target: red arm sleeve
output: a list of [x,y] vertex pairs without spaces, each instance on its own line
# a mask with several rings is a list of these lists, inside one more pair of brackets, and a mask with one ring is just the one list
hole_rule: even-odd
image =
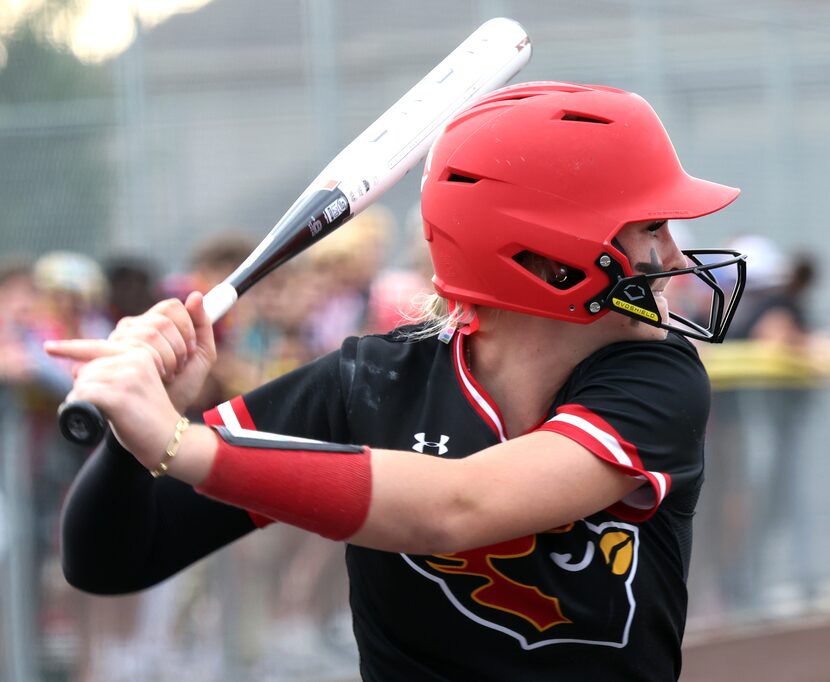
[[232,431],[219,426],[216,431],[220,437],[219,449],[208,477],[196,490],[201,493],[247,510],[263,517],[287,523],[335,540],[344,540],[358,531],[367,518],[371,495],[371,452],[365,447],[319,442],[245,430]]

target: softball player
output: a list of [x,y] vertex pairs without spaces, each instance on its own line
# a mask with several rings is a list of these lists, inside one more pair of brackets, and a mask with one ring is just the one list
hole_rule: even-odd
[[[424,322],[385,335],[346,339],[340,350],[207,412],[205,425],[189,426],[182,417],[215,358],[211,327],[196,293],[183,304],[170,300],[120,324],[108,341],[51,343],[49,352],[83,361],[70,397],[99,404],[111,420],[111,433],[80,474],[66,504],[63,531],[64,570],[70,583],[90,592],[116,593],[145,588],[258,527],[279,520],[345,543],[355,630],[364,680],[670,680],[679,676],[692,519],[703,476],[703,440],[709,405],[708,379],[689,338],[721,341],[742,291],[744,257],[734,252],[681,253],[671,237],[667,220],[695,218],[724,208],[739,191],[686,174],[658,117],[642,97],[613,88],[538,81],[496,91],[455,118],[435,144],[425,165],[422,195],[423,228],[432,254],[436,295]],[[666,287],[678,274],[693,278],[713,301],[703,319],[689,319],[669,310]],[[726,267],[738,282],[731,295],[723,293],[716,273]]]

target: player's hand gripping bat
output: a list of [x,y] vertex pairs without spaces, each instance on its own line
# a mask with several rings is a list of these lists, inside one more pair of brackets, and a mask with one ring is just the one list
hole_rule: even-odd
[[[213,323],[220,319],[246,290],[277,267],[327,235],[374,202],[424,158],[431,144],[454,114],[486,93],[507,83],[530,60],[531,46],[525,30],[514,20],[499,18],[484,23],[335,157],[310,184],[245,261],[225,280],[204,296],[204,309]],[[79,444],[93,445],[102,439],[106,423],[98,408],[85,400],[62,404],[58,412],[61,431],[66,438]]]

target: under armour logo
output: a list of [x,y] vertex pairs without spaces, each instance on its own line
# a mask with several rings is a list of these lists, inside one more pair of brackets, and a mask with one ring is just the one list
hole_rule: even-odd
[[442,455],[448,452],[446,445],[450,437],[442,434],[439,441],[427,441],[424,432],[413,434],[416,442],[412,447],[412,449],[420,453],[424,453],[424,449],[428,448],[436,450],[438,455]]

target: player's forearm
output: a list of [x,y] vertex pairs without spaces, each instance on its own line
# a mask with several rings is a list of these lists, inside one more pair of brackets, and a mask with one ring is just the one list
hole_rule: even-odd
[[172,459],[161,453],[159,463],[164,463],[168,468],[169,475],[195,487],[201,484],[208,476],[212,468],[216,455],[218,443],[217,437],[212,428],[199,424],[192,424],[182,435],[181,443],[175,451],[175,455]]
[[[198,487],[201,493],[331,538],[383,550],[416,553],[454,552],[557,527],[604,508],[633,490],[641,483],[618,472],[572,443],[551,434],[537,434],[496,446],[461,460],[446,460],[407,452],[361,449],[320,443],[317,451],[304,451],[305,446],[286,448],[238,446],[221,440],[209,477]],[[523,504],[516,505],[515,493],[522,490]]]
[[291,524],[335,540],[344,540],[374,549],[421,554],[462,550],[502,539],[498,525],[488,523],[486,494],[475,498],[483,482],[475,480],[472,460],[443,460],[401,451],[358,449],[353,451],[331,452],[240,447],[222,443],[209,476],[197,489],[204,494],[279,521]]
[[571,440],[554,434],[537,432],[498,444],[462,459],[427,457],[411,452],[373,451],[373,489],[372,502],[366,522],[350,540],[354,543],[386,550],[422,554],[450,553],[487,545],[560,527],[609,507],[642,485],[643,480],[616,469]]
[[137,566],[134,559],[145,550],[151,536],[150,530],[154,519],[150,490],[152,482],[146,471],[118,445],[117,441],[110,435],[87,461],[71,488],[64,505],[61,524],[63,569],[68,581],[80,589],[97,593],[116,593],[134,589],[134,576],[129,575]]
[[[445,459],[423,456],[407,451],[373,451],[373,496],[367,520],[349,541],[378,549],[416,554],[436,554],[457,552],[539,532],[568,523],[600,508],[585,495],[580,485],[578,495],[568,488],[570,482],[565,475],[560,482],[551,479],[547,463],[540,464],[532,452],[533,443],[514,441],[497,445],[463,459]],[[544,458],[554,463],[558,453],[549,450]],[[522,502],[517,504],[516,491],[522,491]]]
[[110,435],[89,459],[73,484],[64,506],[61,528],[63,569],[68,582],[82,590],[100,594],[118,594],[146,588],[168,577],[189,564],[255,527],[244,511],[220,504],[195,493],[189,486],[172,479],[155,479]]

